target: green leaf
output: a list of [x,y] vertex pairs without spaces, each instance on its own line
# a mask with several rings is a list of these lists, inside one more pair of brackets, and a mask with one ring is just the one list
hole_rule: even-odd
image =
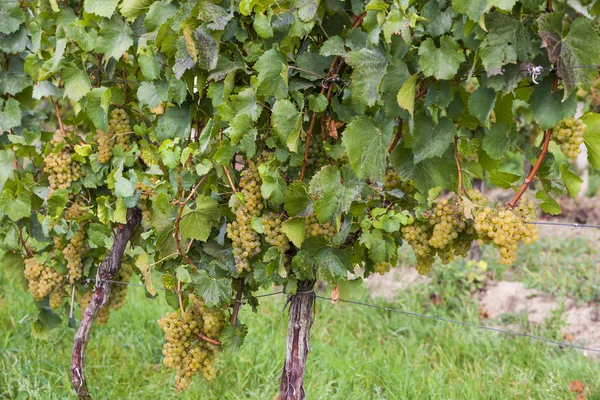
[[482,125],[488,125],[488,121],[495,104],[496,98],[496,93],[494,89],[488,88],[481,86],[469,96],[468,107],[470,114],[477,118]]
[[399,91],[397,95],[397,101],[399,106],[407,110],[412,118],[414,115],[414,108],[416,89],[418,74],[414,74],[403,84]]
[[384,53],[377,49],[368,49],[365,48],[350,52],[346,58],[346,62],[352,67],[352,100],[357,103],[372,106],[379,100],[379,89],[383,78],[385,74],[388,61]]
[[12,151],[4,150],[0,150],[0,190],[1,192],[5,184],[8,179],[12,179],[14,170],[13,163],[15,159],[15,155]]
[[118,4],[119,0],[86,0],[84,3],[84,9],[86,13],[94,14],[98,16],[107,18],[111,18]]
[[482,147],[489,156],[495,160],[499,160],[505,157],[511,143],[511,139],[508,135],[509,131],[507,124],[502,122],[494,124],[488,129],[485,130],[485,134],[483,140]]
[[24,13],[19,6],[20,3],[17,1],[5,1],[0,4],[0,33],[5,34],[10,34],[17,31],[21,25],[26,21],[26,17]]
[[123,0],[119,7],[121,14],[129,20],[134,20],[138,16],[146,13],[151,4],[156,0]]
[[112,19],[103,21],[99,27],[99,35],[96,48],[99,53],[103,53],[106,59],[111,58],[118,60],[133,44],[133,40],[132,31],[128,23],[118,16],[116,14]]
[[311,204],[312,206],[312,201],[309,195],[307,186],[304,182],[296,181],[289,185],[284,195],[284,208],[290,217],[298,216],[307,216],[309,211],[312,211]]
[[241,348],[244,342],[246,336],[248,332],[248,329],[246,325],[239,324],[235,327],[229,322],[222,331],[220,335],[219,340],[222,344],[221,348],[228,353],[233,352]]
[[217,43],[208,30],[202,25],[193,31],[193,36],[197,51],[197,63],[199,67],[207,71],[212,71],[217,67],[219,52]]
[[534,53],[533,42],[530,37],[529,32],[525,27],[521,20],[505,13],[495,11],[485,16],[485,24],[487,28],[487,33],[482,42],[479,51],[483,66],[488,74],[488,76],[499,75],[503,74],[502,67],[507,64],[530,60],[530,55]]
[[265,15],[261,12],[259,12],[254,15],[253,27],[260,38],[266,39],[272,37],[274,33],[273,29],[271,25],[271,17],[272,13],[270,12]]
[[152,4],[149,8],[148,12],[145,17],[143,23],[146,28],[150,31],[154,31],[168,19],[174,15],[177,11],[177,8],[175,4],[172,4],[167,0],[163,1],[157,1]]
[[[21,111],[19,102],[13,98],[10,98],[6,101],[4,109],[0,114],[0,132],[5,131],[17,127],[21,125]],[[0,108],[2,104],[0,99]]]
[[503,171],[496,170],[491,172],[489,176],[491,182],[495,185],[500,187],[504,189],[508,189],[512,187],[513,183],[517,182],[521,176]]
[[327,109],[328,103],[327,98],[322,94],[320,93],[316,96],[311,94],[308,98],[309,104],[309,108],[311,111],[319,113],[325,111],[326,107]]
[[65,88],[64,96],[69,98],[74,101],[78,101],[91,90],[91,86],[89,78],[86,72],[81,70],[74,64],[70,63],[61,70],[61,76],[64,82]]
[[389,262],[395,256],[396,248],[393,238],[388,235],[384,235],[381,231],[377,229],[371,232],[365,232],[360,236],[359,242],[369,249],[369,258],[375,262]]
[[158,117],[158,124],[156,130],[158,140],[163,140],[178,137],[183,140],[187,139],[190,133],[190,109],[188,105],[185,105],[181,107],[171,107],[167,108],[165,114]]
[[277,100],[272,110],[271,118],[274,130],[282,143],[287,145],[288,149],[293,152],[298,152],[298,141],[302,128],[302,113],[297,110],[293,103],[286,99],[283,100]]
[[155,85],[153,83],[144,81],[138,88],[137,92],[137,96],[139,100],[140,107],[145,105],[151,110],[157,107],[160,101]]
[[561,96],[558,92],[552,92],[552,78],[548,77],[536,85],[529,99],[532,115],[535,120],[538,124],[540,128],[544,130],[549,129],[555,126],[562,120],[566,118],[571,117],[575,114],[577,106],[577,100],[574,94],[562,103]]
[[344,42],[342,38],[338,36],[332,36],[323,43],[319,50],[319,54],[323,56],[339,56],[346,57],[347,55],[345,48]]
[[53,191],[47,201],[48,203],[48,214],[53,217],[59,217],[64,209],[68,201],[68,191],[65,189],[58,189]]
[[23,258],[20,253],[14,253],[9,251],[9,252],[4,253],[2,260],[2,266],[1,270],[6,278],[10,282],[24,291],[28,290],[28,282],[24,275],[24,262]]
[[194,288],[195,293],[202,297],[207,307],[217,307],[230,302],[232,289],[231,290],[232,280],[230,277],[218,278],[211,278],[206,271],[201,270],[193,276],[195,285]]
[[559,215],[562,211],[560,206],[556,200],[549,195],[546,191],[541,190],[536,193],[536,198],[537,198],[543,201],[538,206],[545,212],[554,215]]
[[184,284],[192,282],[192,279],[190,274],[186,267],[187,266],[181,265],[177,267],[175,271],[177,280]]
[[196,209],[184,215],[180,223],[181,234],[184,239],[195,239],[204,242],[207,240],[210,235],[212,227],[220,221],[220,212],[218,206],[218,202],[214,199],[208,196],[203,195],[199,195],[196,200]]
[[305,222],[303,218],[292,218],[283,222],[281,227],[281,231],[286,234],[289,239],[297,248],[301,248],[305,238]]
[[453,141],[453,139],[457,132],[454,123],[445,117],[441,119],[435,128],[433,128],[433,120],[424,114],[420,114],[415,118],[414,131],[415,138],[412,144],[415,164],[419,163],[424,160],[434,157],[439,157],[443,155]]
[[[600,114],[590,112],[584,115],[581,119],[587,126],[583,136],[585,145],[588,152],[588,160],[591,166],[596,169],[600,169]],[[2,181],[0,178],[0,188]],[[0,171],[2,171],[1,167]]]
[[28,87],[32,85],[33,82],[29,76],[24,74],[16,73],[11,73],[7,71],[0,71],[0,94],[8,94],[13,96],[21,92]]
[[414,167],[414,182],[421,193],[427,193],[431,188],[440,187],[450,190],[456,190],[457,182],[457,175],[455,161],[452,155],[451,148],[443,156],[430,158],[423,162],[418,163]]
[[268,200],[274,205],[278,205],[284,203],[284,194],[287,184],[277,171],[270,170],[267,165],[263,164],[259,166],[259,173],[262,181],[261,190],[262,197]]
[[157,291],[155,286],[153,282],[151,271],[152,268],[150,263],[148,254],[144,252],[137,257],[135,262],[135,266],[139,269],[142,275],[146,290],[150,295],[155,296],[157,295]]
[[114,185],[115,189],[115,195],[118,197],[124,198],[133,196],[135,189],[135,185],[129,180],[123,177],[116,180]]
[[429,33],[434,37],[440,36],[450,31],[453,23],[453,13],[451,7],[447,7],[443,12],[442,10],[446,5],[446,0],[430,0],[423,8],[422,13],[422,17],[428,19],[428,22],[425,24]]
[[456,41],[452,37],[444,35],[440,39],[440,48],[436,47],[434,42],[431,38],[427,38],[421,45],[418,53],[420,57],[419,64],[423,73],[426,77],[433,76],[437,79],[444,80],[452,79],[457,73],[461,63],[464,61],[464,55],[462,50]]
[[278,100],[287,97],[288,89],[288,66],[285,57],[277,49],[272,49],[265,52],[259,59],[254,66],[254,68],[258,74],[258,81],[257,94],[263,96],[275,96]]
[[108,114],[111,98],[111,92],[107,87],[93,88],[86,96],[87,100],[87,104],[86,108],[88,116],[96,128],[104,132],[108,132]]
[[569,170],[568,164],[561,164],[560,169],[561,179],[565,185],[567,189],[568,194],[570,198],[574,198],[579,194],[583,180],[576,174]]
[[465,14],[473,21],[478,22],[481,17],[489,8],[489,0],[452,0],[452,8],[456,13]]
[[383,127],[377,126],[371,118],[364,116],[358,116],[347,126],[342,139],[342,143],[348,156],[350,164],[356,175],[360,179],[369,179],[373,181],[381,182],[385,173],[386,165],[387,148],[390,138],[390,130],[382,130]]
[[349,256],[345,251],[327,246],[323,241],[316,241],[313,239],[308,239],[303,249],[306,249],[311,255],[314,260],[314,265],[317,269],[318,278],[333,283],[337,281],[346,279],[348,272],[352,270],[352,263]]
[[315,199],[314,204],[315,213],[320,223],[325,223],[334,219],[340,214],[349,210],[353,200],[357,197],[360,192],[360,186],[350,180],[344,180],[344,183],[340,182],[342,177],[339,169],[334,166],[326,166],[314,175],[309,185],[309,193]]

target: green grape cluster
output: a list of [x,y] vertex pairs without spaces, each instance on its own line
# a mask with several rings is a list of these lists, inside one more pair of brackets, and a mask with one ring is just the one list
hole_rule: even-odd
[[176,370],[176,387],[178,391],[186,390],[194,376],[200,373],[207,381],[216,378],[215,360],[221,348],[199,337],[203,335],[208,338],[218,340],[225,324],[225,314],[222,309],[206,307],[203,300],[193,295],[189,295],[189,304],[185,312],[176,312],[168,313],[157,322],[164,333],[165,342],[163,346],[164,364],[168,367]]
[[132,145],[131,140],[131,134],[130,121],[128,116],[124,110],[117,108],[112,111],[110,120],[109,121],[108,134],[116,139],[116,143],[120,145],[126,151],[130,150]]
[[98,146],[97,155],[97,159],[99,163],[104,164],[108,163],[112,157],[112,146],[111,141],[112,137],[109,133],[105,133],[99,130],[98,129],[96,135],[94,136],[94,140]]
[[290,248],[290,242],[287,236],[282,232],[281,227],[283,222],[281,216],[275,213],[271,212],[265,216],[263,216],[261,220],[264,230],[265,240],[269,245],[277,247],[281,253],[287,252]]
[[431,228],[428,224],[416,222],[414,224],[405,226],[401,229],[402,237],[411,247],[417,259],[416,270],[422,275],[428,275],[435,260],[435,252],[429,245],[430,232]]
[[581,120],[573,118],[566,118],[553,128],[552,133],[552,137],[560,146],[562,152],[566,157],[574,159],[580,154],[580,145],[584,142],[583,135],[587,127]]
[[537,240],[538,234],[536,226],[532,224],[528,224],[525,222],[535,220],[536,214],[534,202],[522,202],[518,207],[512,210],[500,206],[494,207],[484,207],[476,213],[474,227],[478,234],[478,244],[487,244],[492,243],[494,246],[499,248],[499,261],[503,264],[510,264],[516,260],[516,253],[521,241],[526,244],[534,243]]
[[66,209],[64,214],[64,218],[68,220],[74,220],[82,216],[85,212],[85,210],[78,200],[76,200]]
[[388,169],[385,174],[384,179],[383,186],[385,190],[390,190],[394,189],[398,187],[400,183],[399,175],[396,171],[392,169]]
[[313,214],[305,218],[305,234],[306,238],[314,237],[319,236],[324,237],[326,240],[331,241],[336,233],[335,228],[329,221],[323,224],[319,224],[317,217]]
[[51,153],[44,158],[44,172],[50,174],[48,178],[50,187],[51,190],[62,189],[68,189],[71,185],[71,183],[77,180],[82,176],[81,164],[71,161],[71,153],[67,151],[63,151],[59,153]]
[[[110,292],[108,300],[104,306],[99,311],[96,318],[96,323],[103,326],[108,322],[110,315],[110,310],[119,310],[124,304],[127,292],[128,292],[128,284],[133,274],[133,270],[132,267],[126,264],[122,264],[120,270],[115,276],[113,280],[120,283],[110,283]],[[94,293],[93,286],[84,292],[79,301],[82,312],[86,309],[93,297]]]
[[239,185],[240,189],[240,193],[243,198],[243,202],[237,201],[235,216],[235,220],[227,225],[226,231],[228,236],[232,242],[233,253],[238,273],[251,270],[250,260],[261,251],[259,234],[252,229],[252,218],[259,216],[263,207],[260,188],[261,182],[256,164],[250,161],[242,173]]
[[380,275],[384,275],[388,272],[389,272],[391,268],[391,262],[387,262],[383,261],[385,262],[379,262],[374,264],[373,269],[375,273],[379,273]]
[[69,271],[69,282],[72,284],[83,276],[83,262],[82,257],[85,252],[86,248],[84,241],[85,235],[85,230],[81,228],[72,236],[67,245],[62,251],[66,261],[67,261],[67,267]]
[[328,163],[328,158],[324,146],[324,142],[320,142],[316,140],[312,140],[309,145],[308,160],[307,167],[314,171],[318,171],[320,169]]
[[49,266],[44,266],[39,263],[32,257],[25,259],[25,266],[24,275],[28,282],[29,291],[32,295],[35,301],[42,301],[48,294],[50,301],[50,307],[54,309],[58,308],[62,304],[62,300],[64,293],[64,277]]
[[158,160],[154,153],[153,153],[151,149],[147,148],[143,149],[142,149],[140,153],[140,157],[144,163],[148,166],[156,165],[158,164]]

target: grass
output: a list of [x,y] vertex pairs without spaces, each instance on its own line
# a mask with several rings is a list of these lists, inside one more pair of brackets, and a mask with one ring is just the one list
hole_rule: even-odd
[[[572,399],[577,396],[568,390],[573,379],[583,382],[587,388],[586,399],[600,399],[599,363],[572,349],[563,349],[524,338],[519,338],[347,304],[332,305],[325,301],[319,301],[316,308],[316,320],[313,327],[306,379],[306,388],[310,399]],[[260,313],[254,314],[244,307],[240,317],[249,327],[249,334],[242,349],[234,354],[222,354],[219,363],[220,376],[210,383],[197,379],[186,393],[178,394],[173,389],[173,373],[161,366],[162,335],[155,321],[169,309],[162,299],[147,301],[141,288],[132,287],[125,308],[112,314],[107,326],[94,328],[88,351],[87,372],[92,391],[98,399],[270,399],[276,398],[284,353],[284,343],[287,320],[282,311],[285,301],[283,295],[261,299]],[[29,331],[37,313],[29,295],[11,287],[0,275],[0,399],[58,399],[73,398],[68,378],[68,370],[73,330],[65,325],[54,330],[49,341],[32,339]],[[430,292],[448,296],[444,283],[434,279],[430,285],[413,287],[401,292],[393,303],[376,302],[383,305],[478,323],[477,301],[467,295],[453,298],[436,305],[429,298]],[[542,241],[539,246],[522,252],[521,257],[529,260],[530,275],[515,268],[494,271],[499,275],[511,275],[542,286],[546,279],[541,252],[557,246],[558,241]],[[559,338],[560,318],[534,330],[536,334]],[[556,254],[571,256],[580,246],[561,239]],[[556,279],[556,285],[580,279],[572,273]],[[565,267],[558,262],[551,270],[556,272]]]

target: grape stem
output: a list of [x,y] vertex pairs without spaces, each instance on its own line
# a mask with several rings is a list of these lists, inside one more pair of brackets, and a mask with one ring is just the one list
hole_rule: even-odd
[[235,329],[237,321],[237,317],[240,309],[242,305],[242,297],[243,293],[244,283],[243,279],[240,279],[240,282],[232,312],[231,321],[231,323],[233,327],[233,329]]
[[395,137],[388,150],[388,153],[391,153],[395,148],[399,142],[402,136],[403,132],[403,120],[400,118],[398,118],[398,128]]
[[219,340],[213,339],[201,333],[198,334],[198,335],[201,339],[218,346],[221,346],[222,344]]
[[62,135],[66,135],[64,127],[62,122],[60,112],[59,110],[58,97],[55,101],[55,110],[59,126],[60,132],[61,130]]
[[[525,179],[523,183],[515,195],[506,205],[507,208],[514,208],[522,196],[533,181],[548,151],[549,143],[551,139],[552,135],[552,128],[548,128],[544,133],[541,152],[536,162],[532,167],[528,175]],[[558,80],[556,73],[555,72],[554,77],[552,91],[554,92],[557,90]]]
[[19,239],[22,245],[26,252],[28,258],[31,258],[35,256],[27,244],[26,240],[24,240],[22,232],[22,227],[19,227]]
[[[309,148],[318,113],[313,112],[310,124],[306,134],[305,148],[304,153],[304,159],[299,180],[301,182],[304,178],[308,162]],[[328,81],[329,79],[338,75],[344,63],[343,58],[336,56],[332,62],[324,82]],[[328,105],[331,98],[333,84],[325,85],[324,83],[321,88],[320,94],[324,94],[327,89],[327,97]],[[361,25],[366,15],[365,11],[357,17],[350,29],[351,31]]]
[[177,294],[180,307],[182,314],[185,314],[185,310],[183,304],[182,296],[181,293],[182,293],[181,288],[181,282],[179,279],[177,282]]
[[458,176],[457,194],[459,198],[462,196],[463,189],[462,180],[462,172],[458,154],[458,136],[454,135],[454,156],[457,168]]

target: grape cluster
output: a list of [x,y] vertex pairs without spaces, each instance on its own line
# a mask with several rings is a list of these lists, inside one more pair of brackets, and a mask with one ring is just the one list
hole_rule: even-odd
[[[110,291],[108,300],[104,306],[99,311],[96,318],[96,322],[100,325],[104,325],[107,323],[110,316],[110,309],[119,310],[124,304],[128,288],[128,284],[133,274],[133,270],[128,264],[122,264],[120,270],[115,276],[113,280],[117,282],[124,282],[122,283],[110,283]],[[91,287],[86,291],[84,292],[79,301],[82,312],[86,309],[92,299],[94,292],[93,287]]]
[[569,158],[576,158],[580,153],[580,145],[584,142],[583,135],[587,127],[581,120],[573,118],[566,118],[553,128],[552,133],[552,138],[559,144],[563,154]]
[[282,221],[281,216],[277,214],[272,212],[262,217],[261,221],[264,228],[265,240],[269,245],[277,247],[281,253],[287,252],[290,248],[290,242],[287,236],[281,230]]
[[24,275],[28,282],[29,290],[35,301],[42,301],[48,294],[50,301],[50,307],[54,309],[58,308],[62,304],[62,300],[64,293],[64,280],[63,276],[50,267],[41,265],[32,257],[25,259],[25,266]]
[[324,237],[326,240],[331,241],[336,233],[335,228],[329,221],[323,224],[319,224],[317,217],[313,214],[305,218],[305,234],[306,238],[314,237],[319,236]]
[[99,163],[104,164],[108,163],[112,157],[112,146],[111,141],[112,137],[109,133],[105,133],[99,130],[98,129],[96,135],[94,136],[94,140],[97,144],[98,148],[97,154],[97,158]]
[[124,110],[118,108],[113,110],[111,114],[111,118],[109,122],[108,132],[110,136],[116,138],[116,143],[120,145],[125,152],[131,149],[131,133],[130,122],[129,118]]
[[388,272],[389,272],[391,268],[391,262],[387,262],[383,261],[385,262],[379,262],[374,264],[373,268],[375,273],[379,273],[380,275],[384,275]]
[[202,339],[200,335],[217,340],[221,333],[225,324],[225,313],[220,309],[206,307],[202,299],[190,294],[189,304],[185,312],[176,312],[168,313],[157,322],[164,333],[165,342],[163,346],[164,364],[168,367],[176,370],[176,390],[181,391],[187,389],[193,377],[200,372],[205,379],[210,380],[216,378],[216,370],[214,364],[216,357],[220,350],[219,346]]
[[85,234],[85,230],[81,227],[71,238],[68,244],[62,251],[66,261],[67,261],[67,267],[69,271],[69,282],[72,284],[83,276],[83,263],[82,256],[86,249],[84,242]]
[[68,189],[71,185],[71,183],[79,179],[82,174],[81,165],[71,160],[71,153],[67,151],[63,151],[59,153],[50,153],[44,160],[44,172],[50,174],[48,178],[50,187],[51,190],[62,189]]
[[69,208],[68,207],[64,214],[64,218],[68,220],[74,220],[82,216],[85,212],[85,210],[78,200],[72,203]]
[[485,207],[476,214],[474,227],[478,234],[478,244],[487,244],[492,243],[499,248],[500,257],[499,260],[501,264],[510,264],[516,260],[516,253],[521,241],[526,244],[534,243],[537,239],[538,232],[535,225],[525,223],[529,221],[535,220],[536,215],[534,202],[522,202],[518,207],[512,210],[506,209],[502,206],[494,207]]
[[321,143],[316,140],[312,140],[309,146],[308,158],[307,167],[314,171],[317,171],[327,164],[328,162],[327,154],[326,154],[324,146],[325,142]]
[[238,273],[251,270],[250,260],[261,251],[259,234],[252,229],[252,218],[259,216],[263,207],[260,189],[261,183],[256,165],[250,160],[248,165],[241,175],[240,184],[240,193],[243,198],[243,202],[236,201],[235,221],[228,224],[226,229],[228,237],[232,240],[233,253]]

